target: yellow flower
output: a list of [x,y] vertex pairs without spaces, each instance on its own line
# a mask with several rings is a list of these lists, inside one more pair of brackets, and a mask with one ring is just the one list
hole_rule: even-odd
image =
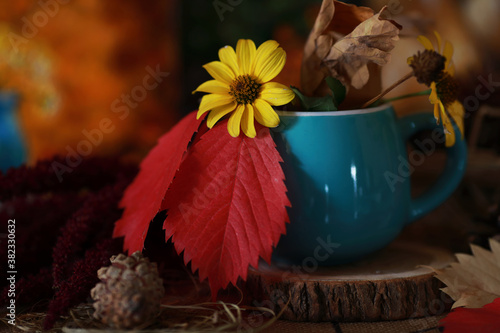
[[[431,41],[425,36],[419,36],[418,39],[423,45],[428,50],[437,52],[441,54],[445,57],[444,69],[430,85],[431,92],[429,100],[434,106],[434,115],[438,123],[442,121],[445,130],[447,147],[453,146],[456,140],[456,135],[452,124],[449,117],[450,115],[463,136],[464,130],[464,107],[457,99],[458,85],[454,77],[454,67],[451,61],[453,54],[453,47],[451,43],[446,40],[444,48],[441,52],[442,40],[440,34],[436,31],[437,47],[435,50]],[[414,59],[410,58],[409,63]]]
[[207,126],[212,129],[216,122],[226,115],[232,113],[228,122],[228,131],[231,136],[236,137],[240,135],[240,126],[245,135],[252,138],[256,136],[256,132],[254,124],[254,119],[264,126],[269,127],[275,127],[279,125],[280,119],[272,107],[287,104],[295,97],[292,90],[286,86],[279,83],[269,81],[276,77],[282,69],[286,60],[286,54],[276,41],[271,40],[264,42],[257,50],[253,41],[241,39],[237,42],[236,51],[230,46],[225,46],[219,50],[220,61],[213,61],[203,66],[214,79],[201,84],[194,92],[203,92],[210,93],[202,98],[197,116],[199,118],[208,111]]

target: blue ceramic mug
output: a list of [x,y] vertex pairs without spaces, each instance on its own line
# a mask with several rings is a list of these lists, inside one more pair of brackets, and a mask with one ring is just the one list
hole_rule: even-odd
[[[384,247],[397,237],[403,227],[428,213],[449,197],[462,179],[466,165],[466,146],[459,134],[454,146],[446,149],[447,161],[444,171],[435,185],[418,198],[412,199],[410,193],[410,175],[445,139],[442,127],[437,124],[432,114],[415,114],[398,119],[391,105],[383,105],[375,108],[350,111],[320,112],[279,112],[281,123],[279,127],[273,130],[273,136],[284,162],[283,166],[289,198],[292,206],[289,210],[290,222],[287,226],[287,234],[282,236],[274,252],[274,260],[285,261],[296,264],[325,265],[341,264],[357,260]],[[407,140],[422,130],[432,130],[431,137],[413,141],[420,149],[407,153]]]

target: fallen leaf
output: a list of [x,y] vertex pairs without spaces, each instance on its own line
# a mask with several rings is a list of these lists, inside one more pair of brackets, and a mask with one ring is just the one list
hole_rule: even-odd
[[491,333],[500,332],[500,298],[497,298],[492,302],[479,309],[458,308],[454,310],[441,320],[440,321],[439,326],[444,327],[444,333],[466,333],[487,332]]
[[[333,0],[323,0],[319,13],[312,29],[305,44],[301,72],[301,91],[310,96],[317,95],[321,95],[316,93],[326,76],[321,67],[323,58],[316,53],[317,48],[325,49],[327,53],[336,41],[335,33],[340,34],[339,38],[351,32],[357,26],[374,15],[373,10],[367,7],[360,7]],[[324,40],[322,36],[329,37]],[[321,52],[326,55],[325,51]]]
[[119,237],[124,236],[124,250],[130,253],[142,250],[150,222],[158,212],[165,195],[178,169],[190,141],[200,126],[202,119],[196,120],[196,110],[185,117],[167,133],[159,139],[158,143],[143,160],[140,167],[140,172],[126,190],[120,204],[124,211],[121,219],[116,222],[112,237]]
[[227,132],[227,119],[205,133],[196,144],[191,147],[165,198],[162,209],[167,209],[167,217],[164,223],[166,240],[171,237],[178,253],[183,253],[185,264],[191,262],[192,272],[199,271],[200,280],[208,278],[213,298],[217,297],[217,291],[231,283],[235,285],[239,277],[246,279],[249,264],[256,268],[260,257],[270,262],[272,250],[285,230],[285,226],[288,221],[286,206],[290,206],[286,193],[284,182],[284,175],[280,165],[282,161],[268,128],[256,125],[258,135],[252,139],[242,135],[233,139]]
[[473,255],[461,254],[456,254],[459,263],[453,263],[447,268],[440,270],[434,270],[437,272],[436,277],[447,286],[441,290],[448,294],[455,302],[451,308],[461,307],[474,308],[479,308],[491,302],[500,296],[500,243],[490,238],[491,252],[475,245],[471,245]]
[[[357,89],[363,88],[368,82],[370,74],[368,68],[368,63],[374,63],[381,66],[387,64],[390,60],[391,56],[390,51],[395,47],[395,43],[399,38],[399,34],[401,27],[393,21],[382,18],[388,6],[384,6],[379,13],[366,20],[360,24],[349,34],[335,43],[326,55],[320,54],[318,55],[329,70],[330,75],[340,80],[345,85],[350,85]],[[324,41],[325,45],[330,42]],[[323,38],[328,39],[328,35]]]

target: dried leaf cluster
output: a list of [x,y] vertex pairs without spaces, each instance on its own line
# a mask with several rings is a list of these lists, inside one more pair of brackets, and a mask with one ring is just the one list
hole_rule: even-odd
[[[383,8],[377,15],[369,8],[350,5],[334,0],[324,0],[312,30],[305,45],[301,74],[301,89],[307,95],[322,95],[323,87],[323,79],[327,76],[332,76],[340,81],[347,87],[351,86],[357,89],[363,88],[369,81],[371,74],[369,68],[370,63],[384,65],[390,61],[390,53],[399,37],[401,27],[395,22],[385,18],[387,7]],[[374,73],[374,79],[380,81],[379,73]]]
[[450,264],[451,266],[442,270],[436,270],[438,279],[445,283],[447,287],[442,290],[455,300],[453,307],[479,308],[487,304],[492,303],[495,299],[500,297],[500,242],[490,239],[491,252],[475,245],[470,245],[473,255],[461,254],[456,254],[458,262]]

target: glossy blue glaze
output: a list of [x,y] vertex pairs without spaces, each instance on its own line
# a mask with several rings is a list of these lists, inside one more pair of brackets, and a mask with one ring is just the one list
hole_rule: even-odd
[[17,94],[10,92],[0,92],[0,170],[4,172],[10,167],[15,167],[20,165],[26,161],[26,150],[24,142],[17,119],[17,108],[18,98]]
[[422,162],[415,157],[426,157],[413,155],[409,164],[406,148],[406,140],[416,132],[426,129],[436,129],[436,134],[432,142],[425,142],[429,148],[444,140],[442,129],[438,127],[432,114],[420,114],[397,119],[391,106],[385,105],[380,107],[356,111],[336,112],[280,112],[281,125],[273,131],[273,136],[284,162],[283,166],[289,196],[292,206],[289,210],[290,223],[287,227],[287,235],[282,236],[274,253],[274,259],[307,266],[340,264],[353,261],[382,248],[395,239],[405,225],[424,215],[436,207],[448,197],[459,183],[465,170],[466,160],[466,150],[464,141],[458,140],[454,147],[448,149],[448,162],[441,178],[435,187],[413,201],[410,195],[410,169]]

